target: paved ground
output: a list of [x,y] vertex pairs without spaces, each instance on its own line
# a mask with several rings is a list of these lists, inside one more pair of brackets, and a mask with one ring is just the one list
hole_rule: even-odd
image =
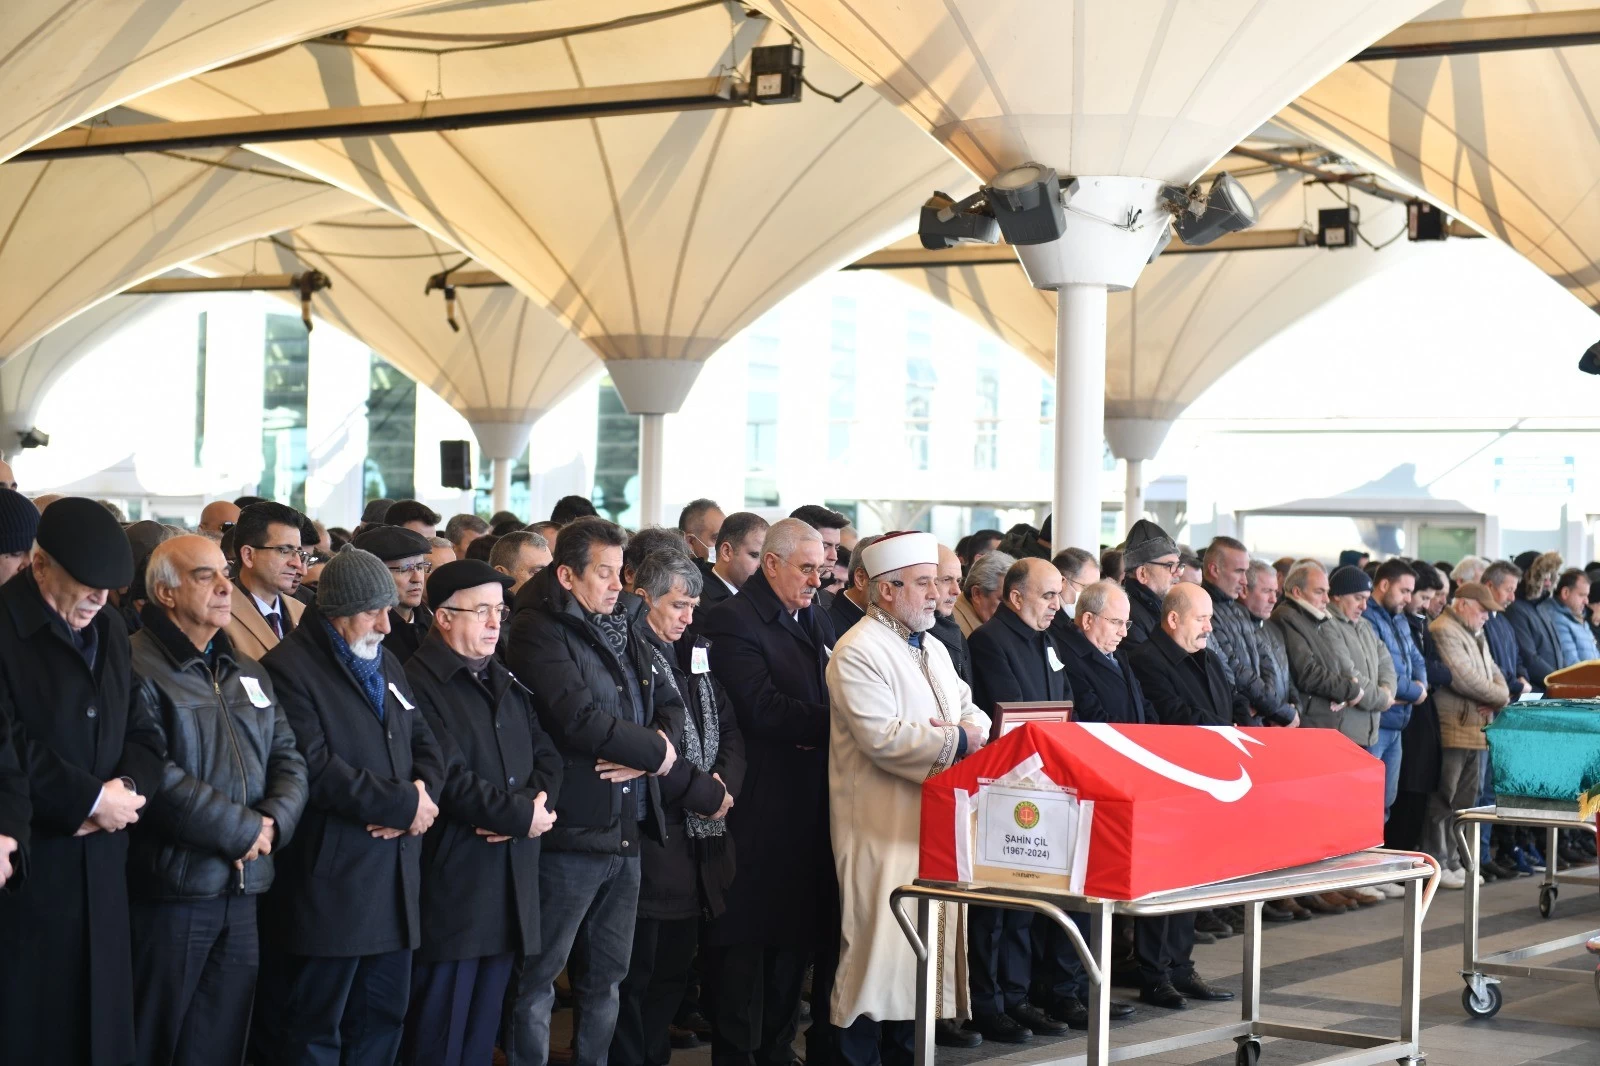
[[[1430,1066],[1600,1066],[1600,1005],[1594,984],[1562,984],[1508,977],[1503,984],[1504,1007],[1488,1021],[1470,1020],[1461,1007],[1461,892],[1441,891],[1425,921],[1423,972],[1423,1046]],[[1397,1034],[1401,903],[1392,900],[1359,913],[1267,926],[1263,967],[1264,1018],[1381,1034]],[[1482,935],[1487,949],[1503,950],[1600,927],[1600,895],[1571,885],[1564,892],[1550,921],[1538,917],[1535,879],[1485,885]],[[1198,1006],[1182,1014],[1145,1007],[1116,1027],[1112,1045],[1135,1042],[1237,1019],[1236,1005]],[[1082,1052],[1081,1036],[1035,1040],[1028,1045],[938,1051],[939,1066],[1027,1066]],[[1200,972],[1209,980],[1238,991],[1243,940],[1234,938],[1195,951]],[[1268,1039],[1262,1053],[1262,1066],[1298,1066],[1333,1054],[1334,1048]],[[1233,1066],[1233,1044],[1201,1045],[1145,1061],[1170,1066]],[[1594,968],[1580,947],[1569,955],[1536,959],[1539,964]],[[710,1061],[707,1048],[676,1052],[674,1066],[702,1066]]]

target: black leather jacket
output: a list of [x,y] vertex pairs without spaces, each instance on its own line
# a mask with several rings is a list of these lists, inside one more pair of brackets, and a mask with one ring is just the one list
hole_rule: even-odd
[[273,882],[273,857],[263,856],[235,869],[234,862],[252,849],[266,814],[276,821],[275,854],[289,844],[307,799],[307,768],[265,669],[248,657],[236,654],[223,631],[212,638],[213,667],[159,607],[147,604],[141,617],[144,626],[131,638],[132,664],[143,713],[152,717],[164,741],[166,761],[161,781],[131,834],[128,876],[132,897],[154,900],[204,899],[229,894],[253,895],[265,892]]

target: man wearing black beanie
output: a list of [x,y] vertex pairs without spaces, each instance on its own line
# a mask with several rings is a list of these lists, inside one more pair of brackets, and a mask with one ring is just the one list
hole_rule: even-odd
[[0,487],[0,585],[4,584],[29,565],[29,558],[40,518],[39,512],[33,502],[12,489]]
[[28,773],[33,812],[27,876],[14,890],[0,893],[0,942],[8,946],[0,971],[0,1032],[5,1033],[7,1062],[121,1064],[133,1046],[133,994],[126,874],[127,834],[149,794],[159,785],[163,764],[161,747],[144,715],[136,715],[128,635],[122,622],[106,609],[110,590],[127,587],[133,578],[132,551],[117,519],[92,499],[69,497],[56,500],[39,519],[31,567],[0,587],[0,706],[10,707],[15,742]]

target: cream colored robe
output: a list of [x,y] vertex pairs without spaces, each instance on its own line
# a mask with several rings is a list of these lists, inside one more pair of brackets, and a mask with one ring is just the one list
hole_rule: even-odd
[[[842,901],[841,953],[830,1005],[832,1023],[846,1026],[862,1013],[878,1021],[915,1017],[916,958],[890,910],[889,893],[918,876],[921,785],[926,778],[954,764],[958,741],[957,721],[976,723],[987,734],[989,718],[972,703],[969,689],[956,673],[943,643],[926,633],[923,639],[931,675],[944,697],[942,708],[903,630],[897,631],[872,611],[837,641],[826,674],[831,706],[829,761],[830,829]],[[940,1017],[969,1017],[965,909],[944,904]],[[953,724],[939,729],[929,719],[941,718]]]

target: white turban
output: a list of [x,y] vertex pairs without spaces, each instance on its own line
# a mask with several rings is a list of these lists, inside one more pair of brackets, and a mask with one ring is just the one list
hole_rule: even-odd
[[918,531],[903,531],[884,534],[862,552],[862,563],[870,579],[913,565],[923,564],[938,565],[938,542],[932,534]]

